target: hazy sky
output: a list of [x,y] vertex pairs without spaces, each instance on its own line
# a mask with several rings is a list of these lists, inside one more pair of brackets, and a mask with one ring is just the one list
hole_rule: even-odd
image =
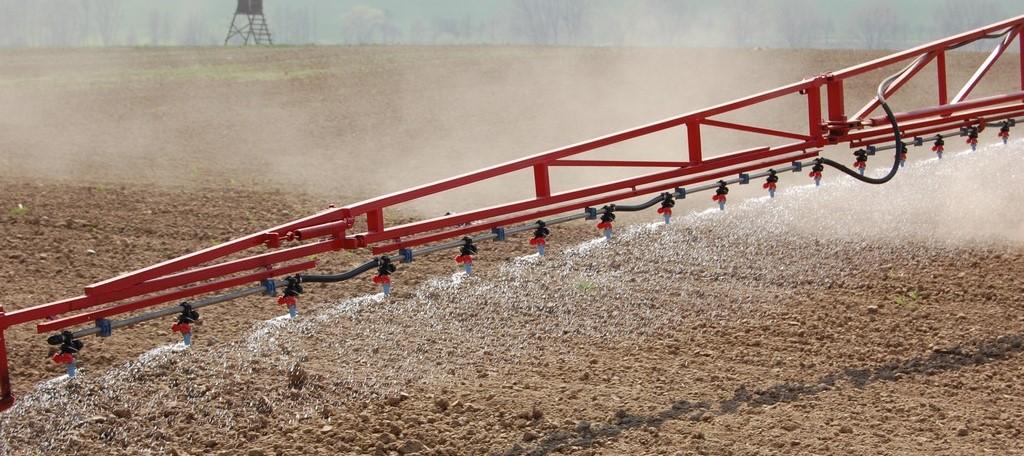
[[[898,48],[1024,13],[1024,2],[1017,0],[867,0],[852,2],[841,0],[347,0],[264,0],[269,26],[279,44],[360,44],[371,43],[464,44],[668,45],[673,46],[819,47]],[[215,45],[222,43],[237,0],[180,0],[168,3],[150,0],[0,0],[0,46]]]

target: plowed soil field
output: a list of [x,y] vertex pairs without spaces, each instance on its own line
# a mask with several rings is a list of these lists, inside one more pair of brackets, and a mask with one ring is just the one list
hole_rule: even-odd
[[[722,213],[702,194],[680,205],[673,225],[654,224],[655,213],[624,217],[612,242],[603,242],[590,222],[556,227],[545,258],[532,257],[526,238],[482,244],[474,276],[464,277],[446,252],[400,267],[393,297],[381,297],[368,277],[336,285],[308,285],[296,321],[276,319],[284,311],[268,297],[250,298],[204,309],[192,349],[180,350],[168,319],[117,331],[109,338],[86,338],[77,379],[67,380],[32,324],[6,331],[18,406],[0,416],[0,454],[537,454],[858,454],[1024,454],[1024,220],[1023,142],[1002,146],[988,130],[977,153],[954,139],[940,162],[925,148],[911,149],[911,162],[889,186],[868,187],[830,173],[821,189],[808,185],[806,174],[786,174],[778,199],[740,190]],[[257,49],[0,50],[0,304],[8,311],[77,295],[85,285],[317,211],[666,117],[874,58],[869,52],[739,51],[642,49],[332,47]],[[394,223],[514,198],[533,189],[510,181],[411,206],[387,218]],[[1015,57],[995,70],[979,93],[1020,89]],[[365,251],[322,255],[320,271],[341,271],[368,259]],[[910,85],[893,107],[931,103],[933,88]],[[985,56],[960,52],[949,58],[952,72],[963,79]],[[637,154],[665,159],[681,153],[667,136]],[[766,122],[777,127],[800,124],[801,110],[783,110]],[[746,139],[708,138],[726,152]],[[564,176],[561,186],[614,175]],[[868,93],[882,75],[852,89]]]

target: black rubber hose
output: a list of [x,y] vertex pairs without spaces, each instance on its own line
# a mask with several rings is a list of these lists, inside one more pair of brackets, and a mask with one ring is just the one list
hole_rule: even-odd
[[379,266],[379,259],[375,258],[349,271],[337,274],[327,275],[299,275],[300,282],[307,283],[330,283],[343,281],[351,279],[363,273],[374,269]]
[[664,199],[664,193],[646,202],[640,204],[634,205],[615,205],[615,212],[632,212],[644,210],[649,208],[663,201]]
[[[818,162],[832,167],[862,182],[873,184],[884,184],[893,178],[897,173],[900,167],[901,158],[906,146],[903,142],[899,126],[894,114],[885,99],[884,93],[894,79],[904,72],[909,70],[910,65],[902,71],[882,82],[878,89],[878,99],[893,129],[894,140],[896,145],[893,165],[890,171],[885,176],[878,178],[863,176],[857,171],[830,159],[822,157],[818,159]],[[298,275],[300,282],[313,283],[330,283],[348,280],[380,266],[379,259],[375,258],[352,270],[342,273],[330,275]],[[665,200],[665,193],[643,203],[635,205],[613,205],[614,211],[633,212],[647,209]],[[1008,33],[1009,29],[1003,33],[981,37],[979,39],[987,39],[1000,37]],[[971,43],[967,42],[958,44],[955,48]],[[916,62],[911,64],[912,67]]]
[[[375,258],[353,269],[342,273],[321,275],[308,275],[302,274],[298,275],[301,283],[331,283],[349,280],[374,269],[380,266],[379,258]],[[651,207],[659,203],[664,200],[664,195],[660,195],[648,201],[637,205],[614,205],[614,211],[622,211],[629,212],[640,211]]]
[[[302,274],[298,275],[301,283],[331,283],[349,280],[374,269],[379,267],[380,263],[378,258],[373,259],[351,270],[342,273],[322,275],[308,275]],[[646,202],[636,205],[614,205],[614,212],[622,211],[629,212],[640,211],[651,207],[663,201],[664,199],[664,193]]]
[[860,181],[871,184],[884,184],[893,178],[899,171],[902,154],[906,147],[903,143],[898,123],[891,109],[885,101],[881,101],[881,105],[887,117],[893,128],[894,140],[896,144],[894,160],[892,168],[886,175],[879,178],[873,178],[860,175],[859,172],[832,160],[824,157],[817,159],[820,163],[831,166]]
[[[862,176],[858,172],[828,158],[819,158],[820,163],[833,167],[863,182],[874,184],[884,184],[893,178],[898,171],[903,152],[906,146],[902,141],[898,123],[891,109],[884,98],[884,92],[893,79],[902,72],[888,79],[881,84],[878,92],[880,104],[893,128],[894,138],[897,145],[892,169],[888,174],[880,178],[873,178]],[[363,273],[379,267],[380,263],[377,257],[351,270],[343,273],[328,275],[299,275],[300,282],[309,283],[329,283],[349,280]],[[665,200],[665,194],[662,194],[643,203],[635,205],[613,205],[613,212],[633,212],[647,209]]]
[[886,101],[885,93],[893,81],[919,63],[924,56],[917,59],[901,71],[883,80],[877,89],[876,96],[889,121],[892,126],[895,144],[895,152],[893,165],[891,169],[886,175],[879,178],[873,178],[860,175],[860,173],[844,165],[827,158],[822,157],[818,159],[818,163],[828,165],[862,182],[873,184],[884,184],[893,178],[897,173],[900,168],[900,162],[906,146],[902,141],[902,137],[899,126],[894,114]]
[[945,50],[954,50],[959,48],[973,43],[980,40],[985,40],[1003,37],[1013,29],[1009,28],[1001,33],[985,35],[969,41],[962,42],[949,47]]

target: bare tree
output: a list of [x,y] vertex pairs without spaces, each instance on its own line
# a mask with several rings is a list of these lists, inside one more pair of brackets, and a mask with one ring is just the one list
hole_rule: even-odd
[[550,13],[547,3],[543,0],[520,0],[516,2],[515,15],[516,25],[528,42],[536,44],[545,43],[553,43],[557,38],[557,23],[555,22],[554,15]]
[[35,2],[20,2],[12,0],[5,11],[9,11],[8,18],[11,29],[12,45],[34,46],[39,44],[38,40],[41,34],[38,27],[30,27],[36,14],[34,10],[40,7],[39,3]]
[[779,29],[779,33],[788,48],[809,48],[814,47],[816,43],[822,39],[823,34],[824,16],[819,3],[813,0],[790,0],[784,3],[784,7],[776,9],[776,23]]
[[79,6],[73,3],[67,4],[57,1],[42,1],[43,6],[36,21],[42,25],[45,32],[43,44],[50,46],[70,46],[74,44],[73,39],[79,32],[82,22],[75,11],[71,11]]
[[591,3],[574,0],[517,0],[513,9],[513,24],[527,42],[535,44],[569,44],[577,42],[584,33],[586,26]]
[[833,18],[829,17],[824,23],[821,31],[822,43],[822,47],[827,48],[832,47],[833,43],[834,36],[836,31],[836,27]]
[[155,46],[162,44],[162,20],[160,11],[155,9],[150,11],[149,16],[149,28],[148,32],[149,38],[148,43]]
[[428,29],[425,23],[421,20],[417,19],[411,25],[409,29],[407,38],[409,42],[418,44],[427,43],[431,42],[428,38]]
[[[1002,5],[992,0],[973,0],[969,6],[965,6],[962,2],[954,0],[947,0],[933,7],[933,23],[937,26],[936,36],[947,36],[960,33],[986,25],[994,21],[993,18],[1004,17],[1005,12]],[[978,42],[967,47],[968,49],[979,50],[990,47],[983,42]]]
[[160,42],[165,43],[169,42],[173,39],[172,36],[172,31],[173,29],[171,24],[172,18],[170,12],[163,12],[161,16],[161,23],[160,30],[161,34],[160,38]]
[[121,0],[103,0],[94,3],[92,6],[95,16],[95,20],[103,45],[109,45],[113,44],[118,32],[122,15],[121,6]]
[[312,42],[312,25],[314,16],[308,8],[296,8],[279,6],[273,18],[277,41],[284,43],[305,44]]
[[[706,9],[701,7],[701,0],[647,0],[636,4],[645,10],[643,20],[650,23],[651,40],[661,44],[674,44],[682,42],[688,32],[694,29],[700,19],[696,12]],[[626,23],[624,29],[635,28]]]
[[738,47],[747,47],[753,44],[754,36],[755,31],[759,30],[765,12],[762,4],[754,0],[729,0],[722,3],[728,22],[728,28],[732,43]]
[[965,6],[963,2],[955,0],[947,0],[932,7],[933,15],[933,22],[937,25],[939,34],[946,36],[964,32],[994,22],[993,18],[1003,17],[1004,10],[1000,4],[992,0],[973,0],[969,6]]
[[342,17],[344,41],[353,44],[386,43],[394,42],[400,37],[399,28],[395,26],[389,13],[381,9],[360,5],[352,8]]
[[854,25],[866,49],[880,49],[884,47],[893,47],[895,38],[903,33],[905,25],[899,15],[886,3],[876,2],[866,5],[859,10],[854,19]]
[[95,13],[97,0],[78,0],[77,5],[67,4],[67,8],[72,8],[77,6],[77,15],[79,19],[75,21],[75,25],[71,31],[75,36],[71,39],[77,44],[91,44],[92,34],[92,19]]
[[134,25],[129,30],[124,43],[125,45],[134,47],[139,45],[139,41],[137,29]]
[[580,39],[586,31],[587,21],[589,13],[589,7],[590,3],[581,1],[567,0],[563,0],[555,3],[558,8],[558,21],[561,25],[563,32],[563,36],[567,43],[578,43]]
[[181,30],[179,42],[184,45],[193,46],[211,44],[214,42],[211,34],[204,17],[197,12],[193,12],[187,18]]
[[461,27],[461,23],[456,19],[449,17],[439,17],[431,21],[430,28],[431,43],[457,43],[462,40],[464,33]]
[[478,39],[482,32],[484,26],[476,21],[468,13],[460,18],[447,17],[438,18],[431,22],[431,41],[437,43],[464,43],[473,42]]
[[23,6],[16,3],[11,0],[0,0],[0,11],[6,12],[0,16],[0,45],[7,46],[14,45],[14,40],[16,36],[15,25],[18,21],[16,18],[21,15]]

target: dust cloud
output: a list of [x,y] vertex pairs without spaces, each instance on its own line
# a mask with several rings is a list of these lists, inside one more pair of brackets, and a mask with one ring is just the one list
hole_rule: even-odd
[[[581,347],[607,339],[642,351],[648,342],[685,327],[697,333],[723,327],[729,322],[763,319],[780,306],[819,284],[859,281],[892,260],[904,265],[948,259],[962,243],[991,246],[1022,242],[1024,211],[1010,211],[1024,187],[1024,177],[1011,166],[1024,158],[1024,141],[990,146],[971,152],[952,150],[945,160],[924,160],[907,167],[890,185],[867,186],[846,177],[830,179],[823,187],[791,186],[773,200],[762,198],[738,202],[726,213],[715,210],[687,213],[670,225],[655,223],[633,225],[609,243],[601,239],[558,249],[554,258],[517,257],[483,279],[458,275],[428,280],[407,299],[384,299],[382,295],[368,295],[329,305],[296,322],[278,319],[254,324],[247,336],[235,342],[180,352],[163,347],[103,374],[84,375],[73,382],[51,381],[40,385],[0,419],[2,441],[50,451],[101,441],[92,434],[103,433],[102,444],[164,451],[181,429],[228,429],[255,418],[271,403],[278,409],[278,427],[317,416],[320,411],[363,401],[382,401],[414,388],[458,389],[463,378],[480,379],[478,366],[486,361],[498,378],[511,379],[553,352],[570,361],[585,352]],[[97,403],[139,416],[112,429],[95,419]],[[53,427],[41,429],[36,424],[60,411]],[[301,378],[305,389],[285,386],[284,379]],[[140,439],[157,431],[161,438]]]
[[[18,178],[62,179],[106,186],[126,182],[203,188],[215,193],[218,186],[269,187],[328,195],[341,204],[406,188],[668,117],[869,59],[878,53],[851,51],[781,51],[633,48],[485,47],[380,47],[368,46],[265,49],[178,48],[174,49],[8,50],[0,69],[0,175]],[[532,197],[532,177],[526,171],[400,207],[407,214],[435,215]],[[679,160],[685,157],[685,130],[677,128],[578,157]],[[803,131],[803,97],[795,96],[762,109],[722,118],[731,121],[757,121],[767,127]],[[555,192],[653,170],[635,168],[625,173],[600,169],[557,168],[551,172]],[[708,156],[766,144],[766,138],[705,127],[705,151]],[[978,59],[971,53],[951,56],[950,68],[964,72]],[[927,88],[908,87],[906,104],[931,103]],[[1012,71],[997,68],[992,75],[1001,85],[1013,80]],[[868,78],[850,90],[869,93],[877,80]]]
[[[1024,142],[1018,140],[1006,145],[996,142],[981,146],[973,153],[963,144],[954,144],[941,161],[936,158],[922,159],[903,168],[889,184],[876,186],[861,183],[826,168],[826,183],[820,189],[808,184],[790,188],[780,194],[778,199],[757,198],[739,206],[740,214],[758,212],[752,221],[756,225],[828,239],[871,242],[905,242],[950,247],[957,246],[1018,245],[1024,242],[1024,212],[1020,197],[1024,192],[1024,176],[1016,165],[1024,156]],[[883,175],[889,168],[872,170],[875,175]],[[745,215],[732,214],[742,220]]]

